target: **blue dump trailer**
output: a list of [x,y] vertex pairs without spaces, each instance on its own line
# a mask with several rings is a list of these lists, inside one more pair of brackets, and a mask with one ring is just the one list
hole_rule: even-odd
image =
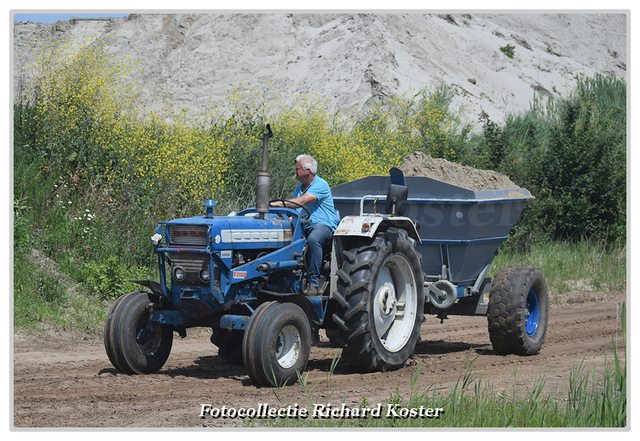
[[[518,188],[501,190],[470,190],[448,184],[426,177],[405,177],[400,183],[408,188],[408,197],[404,215],[416,221],[420,235],[415,248],[422,257],[421,265],[427,285],[455,286],[455,294],[443,302],[433,297],[437,307],[449,307],[457,299],[462,299],[480,288],[501,243],[508,239],[509,232],[520,216],[528,201],[534,199],[527,190]],[[375,212],[375,205],[382,206],[386,203],[386,192],[392,182],[391,176],[370,176],[333,187],[332,192],[335,205],[341,216],[358,215],[362,212]]]
[[[404,177],[399,169],[392,169],[389,176],[370,176],[333,187],[332,192],[335,206],[343,219],[357,219],[366,225],[373,218],[383,216],[380,212],[388,207],[387,193],[391,187],[404,187],[407,193],[402,215],[412,220],[418,233],[415,243],[415,251],[419,254],[425,293],[424,314],[433,314],[442,319],[450,315],[478,315],[487,316],[490,337],[495,351],[500,354],[514,353],[524,355],[536,354],[543,343],[547,325],[548,301],[546,283],[539,269],[526,265],[513,265],[500,269],[493,280],[487,275],[500,244],[508,239],[509,233],[529,201],[534,199],[528,190],[516,187],[496,190],[471,190],[446,183],[427,177]],[[350,225],[342,222],[336,234]],[[384,213],[391,220],[399,217]]]
[[137,280],[142,290],[119,297],[111,307],[104,328],[105,351],[116,369],[133,374],[149,374],[161,369],[169,356],[175,334],[185,338],[187,329],[197,327],[211,328],[211,341],[218,349],[218,355],[230,363],[242,363],[256,385],[275,386],[295,382],[306,367],[312,343],[319,341],[322,329],[333,344],[342,348],[342,358],[361,372],[401,369],[413,354],[426,313],[443,319],[450,315],[486,315],[489,335],[496,356],[503,354],[535,355],[543,344],[547,326],[548,300],[545,280],[539,269],[526,265],[508,265],[491,277],[488,271],[501,242],[505,241],[527,203],[534,198],[522,188],[473,191],[424,177],[406,177],[394,167],[387,176],[369,176],[331,188],[335,205],[341,220],[330,245],[324,251],[319,296],[308,293],[305,225],[310,214],[303,208],[272,208],[270,197],[270,176],[266,168],[268,141],[272,134],[269,125],[263,139],[263,170],[258,174],[256,206],[224,216],[214,216],[215,202],[205,201],[204,215],[160,222],[152,241],[158,260],[160,280]]

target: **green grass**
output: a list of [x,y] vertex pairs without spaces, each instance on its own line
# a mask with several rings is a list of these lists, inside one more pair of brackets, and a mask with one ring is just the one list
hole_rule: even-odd
[[[572,384],[566,393],[570,399],[557,395],[543,394],[544,378],[538,380],[529,391],[522,391],[514,387],[511,391],[494,392],[483,385],[481,378],[471,377],[471,381],[463,376],[447,391],[434,389],[424,392],[414,391],[408,399],[394,394],[382,403],[371,403],[364,399],[356,406],[346,407],[375,408],[382,404],[382,413],[380,419],[369,416],[365,418],[326,418],[313,415],[314,405],[308,406],[309,414],[308,418],[284,418],[273,420],[254,420],[247,425],[267,425],[271,427],[327,427],[412,428],[420,427],[443,428],[496,428],[500,427],[523,428],[596,427],[626,427],[626,394],[617,389],[613,367],[609,364],[603,376],[599,377],[584,369],[584,364],[578,363],[571,372]],[[426,409],[433,409],[432,415],[438,413],[439,417],[428,417]],[[337,403],[333,408],[339,408],[342,403]],[[417,416],[410,417],[412,409]],[[426,416],[420,417],[421,408]]]
[[597,241],[582,240],[574,243],[564,242],[535,242],[532,238],[532,243],[523,250],[515,250],[509,246],[509,242],[505,243],[494,260],[489,274],[494,275],[499,268],[510,264],[519,263],[532,265],[541,269],[545,277],[550,295],[551,304],[567,301],[571,301],[577,292],[603,296],[607,293],[614,294],[626,291],[627,265],[627,248],[625,244],[608,244]]
[[52,325],[68,328],[73,328],[95,336],[101,332],[106,318],[107,308],[106,303],[83,286],[61,272],[58,265],[44,257],[39,253],[28,253],[23,250],[16,250],[14,256],[14,265],[13,270],[14,284],[13,301],[14,329],[44,330]]

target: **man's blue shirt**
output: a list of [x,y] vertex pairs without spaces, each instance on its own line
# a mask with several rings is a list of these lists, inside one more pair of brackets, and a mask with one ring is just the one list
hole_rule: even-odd
[[303,184],[299,184],[294,191],[293,198],[299,197],[303,194],[307,193],[311,194],[317,198],[316,202],[304,206],[310,213],[310,225],[323,224],[329,227],[334,233],[339,223],[339,220],[336,213],[330,188],[327,182],[318,176],[315,176],[313,181],[307,188],[303,188]]

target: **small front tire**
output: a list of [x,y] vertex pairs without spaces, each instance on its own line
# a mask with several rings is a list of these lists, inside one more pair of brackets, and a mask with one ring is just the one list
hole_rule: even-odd
[[149,313],[153,302],[152,296],[144,292],[132,292],[118,299],[111,308],[105,326],[104,338],[105,348],[110,360],[116,369],[129,374],[147,374],[155,372],[162,368],[169,356],[172,347],[173,337],[173,332],[172,328],[150,321]]
[[268,302],[261,305],[254,313],[249,321],[243,340],[243,360],[250,377],[256,384],[275,387],[294,383],[305,368],[309,358],[311,342],[311,330],[308,317],[300,307],[293,303]]

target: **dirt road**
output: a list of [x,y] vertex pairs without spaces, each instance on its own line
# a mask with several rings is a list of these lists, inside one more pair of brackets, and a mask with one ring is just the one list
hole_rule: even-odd
[[100,339],[57,332],[39,335],[18,333],[14,337],[13,392],[14,427],[19,428],[46,427],[72,427],[95,428],[125,427],[130,428],[234,426],[244,424],[241,418],[227,419],[200,418],[201,404],[208,403],[215,407],[240,408],[256,408],[263,402],[273,407],[295,405],[310,407],[310,403],[339,403],[345,398],[347,406],[357,406],[364,398],[371,404],[383,403],[396,393],[408,400],[412,379],[419,368],[416,390],[425,391],[431,386],[450,387],[463,373],[468,354],[474,359],[473,372],[491,390],[512,392],[515,381],[519,390],[525,392],[544,377],[546,391],[562,397],[566,393],[570,372],[582,359],[587,368],[602,373],[605,359],[612,360],[612,337],[622,344],[621,327],[616,301],[571,303],[551,307],[547,337],[540,354],[532,357],[498,356],[492,350],[487,330],[486,319],[481,317],[451,317],[442,324],[434,316],[428,316],[415,352],[407,367],[396,372],[359,374],[340,362],[327,384],[328,371],[336,350],[326,342],[312,347],[308,368],[308,394],[299,383],[279,390],[280,403],[274,389],[253,387],[244,368],[225,363],[217,354],[206,333],[196,331],[185,339],[176,338],[170,359],[159,373],[143,376],[121,374],[110,365]]

